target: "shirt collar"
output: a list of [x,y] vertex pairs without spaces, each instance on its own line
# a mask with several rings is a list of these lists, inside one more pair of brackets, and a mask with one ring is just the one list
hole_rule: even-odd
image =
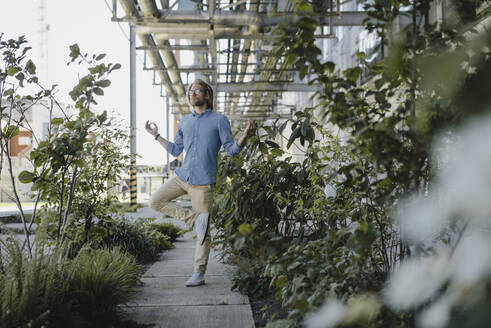
[[209,114],[207,113],[211,112],[211,109],[207,109],[206,111],[201,114],[196,113],[193,107],[191,110],[192,111],[192,115],[195,116],[199,116]]

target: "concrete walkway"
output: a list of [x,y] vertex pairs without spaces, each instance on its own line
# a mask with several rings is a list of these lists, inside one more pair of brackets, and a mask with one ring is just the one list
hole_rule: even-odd
[[[232,268],[220,262],[217,252],[211,251],[207,273],[205,277],[206,285],[197,287],[185,287],[185,283],[193,271],[193,263],[195,243],[194,232],[189,232],[183,238],[179,238],[175,243],[175,248],[164,252],[157,262],[150,266],[142,279],[143,285],[134,303],[130,303],[124,308],[128,318],[142,324],[153,324],[157,327],[188,328],[244,328],[255,327],[248,297],[237,292],[230,291],[232,284],[228,276]],[[153,217],[162,218],[163,215],[148,208],[141,208],[137,213],[129,214],[130,217]],[[184,228],[183,222],[168,218],[164,221],[170,221]]]

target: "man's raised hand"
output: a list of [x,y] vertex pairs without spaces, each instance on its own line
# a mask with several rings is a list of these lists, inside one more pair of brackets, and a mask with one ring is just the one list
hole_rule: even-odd
[[146,121],[145,127],[146,131],[152,135],[154,138],[158,133],[158,129],[157,125],[153,122]]
[[249,118],[246,123],[246,128],[245,126],[244,134],[248,134],[250,130],[254,128],[254,124]]

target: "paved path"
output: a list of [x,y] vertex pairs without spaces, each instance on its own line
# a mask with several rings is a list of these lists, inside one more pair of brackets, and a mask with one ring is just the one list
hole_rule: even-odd
[[[185,287],[185,282],[193,272],[193,264],[195,241],[192,237],[194,233],[190,232],[175,242],[175,248],[164,252],[158,261],[149,267],[142,280],[144,284],[134,302],[129,304],[125,309],[128,318],[142,324],[155,324],[155,327],[192,328],[245,328],[254,327],[254,323],[248,297],[236,292],[231,291],[232,284],[228,276],[232,268],[220,262],[217,252],[211,251],[207,273],[205,277],[206,285],[197,287]],[[133,218],[154,216],[162,219],[162,215],[148,208],[142,208],[135,214],[129,215]],[[184,227],[182,222],[168,218],[164,221],[170,221]]]

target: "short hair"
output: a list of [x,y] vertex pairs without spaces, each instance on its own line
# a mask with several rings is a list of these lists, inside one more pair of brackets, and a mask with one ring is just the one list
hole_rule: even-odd
[[208,109],[209,107],[212,111],[213,109],[213,89],[211,85],[203,80],[199,79],[197,79],[191,83],[188,87],[187,94],[186,96],[189,103],[190,103],[190,93],[191,87],[195,84],[197,84],[203,87],[204,87],[205,90],[209,98],[204,100],[207,102]]

